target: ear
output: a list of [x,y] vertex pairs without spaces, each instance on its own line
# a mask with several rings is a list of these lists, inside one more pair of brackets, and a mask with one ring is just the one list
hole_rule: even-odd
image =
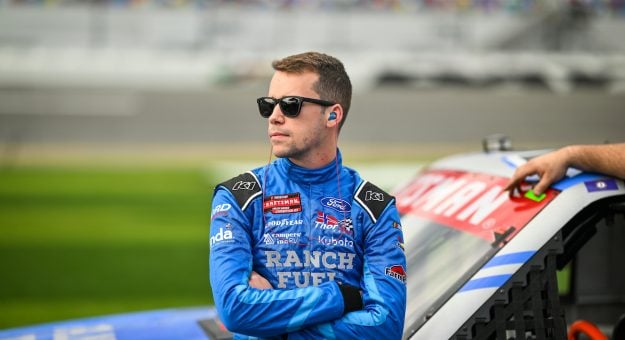
[[327,127],[331,128],[339,125],[343,118],[343,111],[341,106],[337,104],[336,104],[331,107],[329,111],[326,115],[326,120],[327,118],[326,125]]

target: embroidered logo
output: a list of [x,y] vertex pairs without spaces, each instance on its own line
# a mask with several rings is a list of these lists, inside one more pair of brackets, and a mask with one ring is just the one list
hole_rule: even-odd
[[263,203],[263,212],[270,212],[274,214],[280,214],[300,212],[302,211],[301,199],[299,193],[291,193],[293,194],[275,195],[266,197]]

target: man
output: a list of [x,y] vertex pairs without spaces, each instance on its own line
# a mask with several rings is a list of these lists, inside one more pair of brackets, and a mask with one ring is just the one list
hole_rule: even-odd
[[539,175],[540,179],[533,189],[534,195],[540,195],[545,192],[551,184],[563,178],[566,173],[568,167],[572,167],[585,171],[602,173],[616,177],[625,178],[625,143],[619,144],[587,145],[571,145],[532,159],[526,163],[517,168],[511,180],[505,190],[511,190],[518,187],[521,182],[528,176],[533,175]]
[[287,57],[273,62],[274,74],[270,84],[268,96],[257,99],[260,115],[268,120],[268,132],[273,154],[279,159],[233,178],[217,186],[214,193],[210,239],[210,276],[214,299],[220,316],[226,327],[239,337],[338,338],[398,338],[402,335],[406,300],[406,268],[401,227],[394,198],[374,185],[362,179],[357,172],[342,165],[337,143],[339,131],[348,114],[351,98],[351,83],[340,61],[325,54],[310,52]]

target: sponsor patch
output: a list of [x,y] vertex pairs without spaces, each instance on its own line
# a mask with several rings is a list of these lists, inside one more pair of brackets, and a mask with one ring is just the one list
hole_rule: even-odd
[[315,220],[315,225],[317,228],[324,229],[335,229],[338,224],[338,219],[330,214],[326,214],[320,211],[317,211],[317,216]]
[[363,181],[358,188],[354,200],[361,205],[370,217],[373,222],[376,223],[378,218],[394,198],[384,191],[368,181]]
[[339,223],[339,231],[344,234],[351,235],[353,235],[353,226],[351,218],[347,218],[349,219],[341,220]]
[[319,243],[328,246],[335,246],[353,248],[355,243],[351,240],[344,238],[339,237],[339,238],[324,236],[318,236],[317,241]]
[[399,235],[397,238],[397,243],[396,243],[399,248],[403,251],[405,251],[405,249],[403,241],[401,237]]
[[234,236],[232,231],[232,227],[230,223],[229,223],[224,227],[220,227],[218,231],[214,235],[210,237],[210,245],[211,247],[218,243],[230,243],[234,241]]
[[392,223],[392,227],[396,229],[402,230],[402,227],[400,223],[393,221]]
[[[273,251],[265,251],[265,266],[268,268],[275,268],[278,280],[277,288],[284,288],[295,285],[297,287],[317,286],[324,282],[335,280],[336,270],[350,270],[354,268],[354,261],[357,254],[344,252],[326,251],[314,251],[306,250],[299,252],[292,250],[288,250],[284,253]],[[308,270],[311,268],[321,268],[326,269],[323,271]],[[302,272],[302,268],[307,269]]]
[[256,187],[256,183],[253,181],[239,181],[235,183],[232,188],[233,191],[244,190],[254,190]]
[[273,214],[280,214],[300,212],[302,211],[301,199],[299,193],[291,193],[293,194],[275,195],[266,197],[263,203],[263,212],[270,212]]
[[256,176],[251,172],[246,172],[218,185],[217,187],[222,187],[231,192],[241,210],[245,211],[252,201],[256,198],[262,195],[262,190]]
[[598,180],[588,181],[584,182],[586,188],[588,192],[606,191],[613,190],[618,190],[618,186],[616,180],[612,179],[600,179]]
[[279,245],[294,244],[298,244],[302,233],[295,232],[293,233],[265,233],[263,236],[263,242],[268,245]]
[[315,219],[315,228],[326,230],[337,230],[344,234],[353,235],[353,227],[351,218],[340,220],[333,216],[329,214],[324,213],[320,211],[317,211],[317,215]]
[[390,267],[386,267],[385,272],[386,275],[398,280],[403,283],[405,284],[406,282],[406,273],[402,265],[394,265]]
[[213,210],[211,216],[211,220],[212,220],[217,217],[222,216],[227,216],[229,211],[231,207],[231,205],[227,203],[222,203],[224,204],[217,205]]
[[385,198],[384,195],[385,194],[381,192],[371,191],[366,191],[365,196],[365,201],[378,201],[383,202]]
[[270,228],[286,226],[298,226],[303,225],[303,221],[302,219],[294,220],[288,219],[284,219],[274,220],[268,221],[266,226]]
[[338,212],[345,213],[347,213],[351,211],[351,204],[348,202],[342,199],[333,197],[325,197],[320,200],[322,201],[321,202],[322,206],[332,209]]

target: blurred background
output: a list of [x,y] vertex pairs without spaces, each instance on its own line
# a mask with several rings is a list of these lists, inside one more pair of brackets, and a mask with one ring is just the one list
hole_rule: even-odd
[[515,149],[559,147],[571,143],[625,142],[625,0],[186,0],[92,0],[0,0],[0,269],[0,328],[86,316],[159,308],[212,304],[208,279],[208,231],[211,195],[214,185],[242,171],[267,162],[266,121],[258,115],[254,99],[266,94],[274,59],[309,50],[323,51],[342,59],[355,87],[352,108],[340,141],[346,163],[388,189],[434,158],[460,152],[480,150],[482,137],[499,132],[511,137]]

